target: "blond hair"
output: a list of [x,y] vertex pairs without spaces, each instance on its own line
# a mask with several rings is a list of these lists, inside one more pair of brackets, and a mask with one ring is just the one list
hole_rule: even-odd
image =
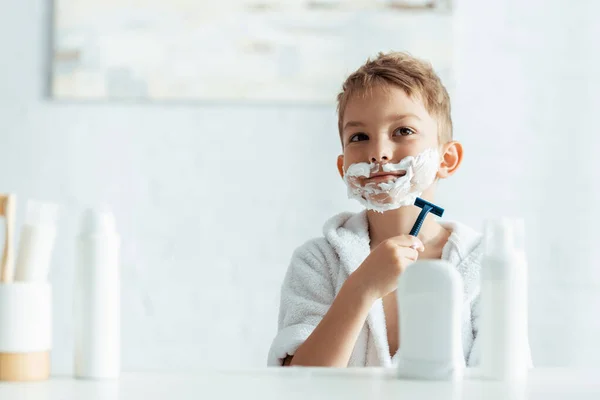
[[437,120],[438,126],[438,137],[441,144],[452,140],[452,125],[450,99],[447,91],[440,79],[433,69],[430,63],[416,58],[407,53],[399,52],[382,53],[380,52],[374,60],[367,59],[366,63],[359,68],[346,79],[337,97],[338,127],[341,136],[345,109],[349,101],[354,95],[368,93],[373,87],[391,85],[403,89],[408,96],[418,96],[431,116]]

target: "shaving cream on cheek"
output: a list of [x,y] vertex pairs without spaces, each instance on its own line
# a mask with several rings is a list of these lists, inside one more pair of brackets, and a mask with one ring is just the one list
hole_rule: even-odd
[[[404,157],[398,164],[360,163],[351,164],[343,177],[348,189],[348,197],[357,200],[364,205],[367,209],[382,212],[413,204],[416,198],[433,183],[439,166],[439,151],[435,148],[429,148],[415,156]],[[386,182],[369,182],[367,178],[381,171],[386,172],[404,172],[404,175],[392,178]]]

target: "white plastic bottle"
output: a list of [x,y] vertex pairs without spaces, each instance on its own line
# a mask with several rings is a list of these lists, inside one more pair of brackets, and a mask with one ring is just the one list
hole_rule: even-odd
[[465,365],[461,334],[463,299],[463,284],[461,276],[452,264],[444,260],[427,260],[418,261],[412,264],[399,276],[398,283],[397,296],[400,327],[400,346],[398,353],[397,374],[400,379],[446,380],[459,380],[463,377]]
[[527,266],[524,248],[524,227],[523,220],[499,219],[487,221],[485,227],[485,251],[482,263],[481,278],[481,323],[479,335],[482,342],[480,365],[482,374],[485,378],[499,380],[518,380],[525,379],[531,362],[528,337],[528,323]]
[[120,278],[119,259],[120,239],[116,230],[114,217],[111,212],[88,209],[83,214],[80,233],[77,239],[74,303],[75,350],[74,371],[76,377],[92,379],[117,379],[120,374]]

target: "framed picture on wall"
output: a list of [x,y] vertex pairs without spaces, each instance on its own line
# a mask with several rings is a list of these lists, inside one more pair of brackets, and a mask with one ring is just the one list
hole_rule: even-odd
[[379,51],[407,51],[416,56],[429,60],[447,84],[452,85],[452,9],[448,0],[263,0],[230,0],[218,2],[206,0],[54,0],[54,12],[51,93],[52,99],[84,101],[95,100],[244,102],[333,104],[340,84],[347,74]]

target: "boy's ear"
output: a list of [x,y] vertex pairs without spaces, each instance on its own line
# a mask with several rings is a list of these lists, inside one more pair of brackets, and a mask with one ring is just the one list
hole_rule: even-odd
[[338,171],[343,180],[344,177],[344,171],[343,167],[344,163],[344,159],[343,155],[339,155],[337,159],[337,165]]
[[442,158],[440,166],[437,176],[440,178],[446,178],[454,174],[460,165],[462,161],[463,157],[463,148],[460,142],[452,141],[444,145],[442,152]]

